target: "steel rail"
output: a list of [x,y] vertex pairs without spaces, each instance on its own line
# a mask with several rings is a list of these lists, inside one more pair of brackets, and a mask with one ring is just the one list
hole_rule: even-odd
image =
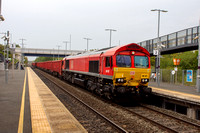
[[151,123],[156,126],[158,126],[162,129],[173,133],[177,133],[179,132],[166,126],[159,123],[144,116],[140,114],[135,112],[123,107],[124,110],[130,113],[143,119],[150,122]]
[[68,91],[61,85],[57,82],[55,81],[59,81],[64,84],[64,82],[58,79],[57,79],[50,75],[40,70],[39,70],[41,74],[47,78],[48,80],[52,82],[62,90],[66,93],[73,97],[75,99],[88,108],[93,111],[93,112],[101,117],[106,121],[107,121],[112,125],[118,130],[121,132],[126,133],[128,133],[128,131],[127,131],[112,121],[97,111],[88,105],[77,97]]
[[196,123],[185,120],[172,115],[162,112],[158,110],[156,110],[143,104],[140,104],[140,106],[150,110],[161,114],[169,117],[180,121],[184,123],[189,124],[196,127],[200,128],[200,125]]

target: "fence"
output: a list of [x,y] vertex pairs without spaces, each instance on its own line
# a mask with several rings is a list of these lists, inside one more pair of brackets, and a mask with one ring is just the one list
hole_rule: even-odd
[[[187,74],[187,70],[181,70],[175,71],[175,74],[172,74],[172,70],[166,69],[161,69],[160,72],[160,82],[166,82],[172,84],[182,85],[191,86],[196,86],[196,82],[197,72],[196,70],[193,70],[192,76],[189,77],[193,79],[192,80],[191,82],[187,82],[188,75]],[[152,79],[154,77],[151,77],[151,81],[156,81]]]

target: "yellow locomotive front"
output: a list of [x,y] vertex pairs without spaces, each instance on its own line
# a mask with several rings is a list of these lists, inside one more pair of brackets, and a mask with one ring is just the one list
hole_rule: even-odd
[[150,77],[151,70],[150,67],[150,55],[147,53],[139,51],[130,51],[126,50],[128,51],[122,51],[117,53],[114,57],[113,64],[114,62],[113,77],[113,85],[114,85],[117,92],[121,94],[128,93],[144,94],[151,93],[151,88],[148,88],[148,84]]

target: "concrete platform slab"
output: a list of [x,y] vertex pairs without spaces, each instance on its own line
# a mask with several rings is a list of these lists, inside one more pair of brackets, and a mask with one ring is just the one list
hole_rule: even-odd
[[168,96],[170,96],[178,98],[187,100],[195,102],[200,103],[200,93],[198,93],[195,87],[179,85],[170,84],[166,83],[160,83],[160,86],[157,85],[156,82],[150,82],[149,85],[152,89],[153,94],[154,93],[158,93]]
[[[25,70],[14,70],[13,75],[11,70],[8,73],[8,84],[6,84],[5,79],[5,71],[0,71],[0,116],[0,132],[5,133],[7,133],[18,132],[18,128],[20,113],[21,103],[22,91],[24,87]],[[26,132],[31,132],[31,126],[30,111],[29,102],[28,89],[27,82],[25,86],[25,87],[27,91],[26,93],[25,102],[24,122],[23,130]]]

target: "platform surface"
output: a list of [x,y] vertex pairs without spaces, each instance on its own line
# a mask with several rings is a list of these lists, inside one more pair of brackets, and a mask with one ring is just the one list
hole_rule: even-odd
[[161,82],[159,87],[156,82],[150,82],[149,85],[152,89],[152,92],[159,93],[161,94],[170,96],[191,101],[200,103],[200,93],[198,93],[196,88],[191,86],[177,85],[166,83]]
[[[21,104],[22,92],[24,87],[25,71],[23,70],[14,70],[13,74],[11,69],[10,71],[9,69],[8,76],[8,84],[6,84],[5,79],[5,71],[0,71],[0,117],[0,133],[14,133],[18,132],[18,128],[20,113]],[[26,132],[31,132],[31,128],[30,111],[29,100],[28,89],[28,85],[26,80],[26,90],[24,99],[25,101],[24,115],[24,119],[23,124],[24,122],[23,131]]]
[[12,74],[12,70],[9,70],[8,79],[8,85],[5,81],[5,71],[0,71],[0,129],[0,133],[11,133],[22,132],[27,133],[36,132],[40,133],[43,132],[48,133],[52,132],[56,133],[69,132],[79,132],[87,132],[83,127],[65,107],[50,90],[40,79],[33,71],[31,68],[27,68],[24,70],[14,70]]

